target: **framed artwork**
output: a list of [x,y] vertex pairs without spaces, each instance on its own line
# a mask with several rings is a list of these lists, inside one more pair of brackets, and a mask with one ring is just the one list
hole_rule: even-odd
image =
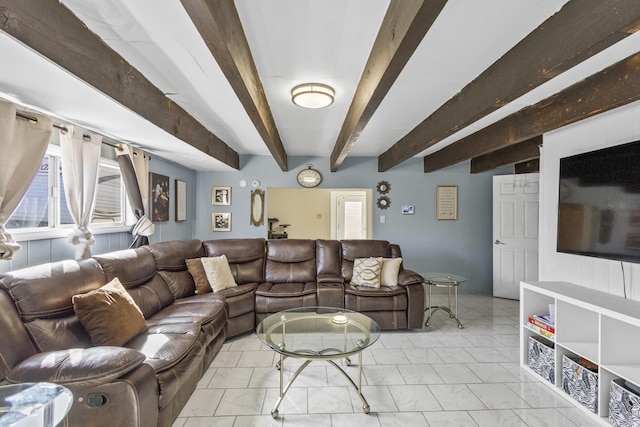
[[458,186],[437,186],[436,193],[436,216],[437,220],[457,220],[457,212],[458,208],[457,203],[457,194]]
[[231,231],[231,213],[225,212],[227,213],[212,213],[212,231],[217,232]]
[[169,204],[170,200],[169,195],[169,177],[153,173],[150,173],[150,180],[149,178],[150,188],[149,193],[151,198],[150,203],[150,207],[151,213],[150,218],[152,222],[165,221],[169,221]]
[[175,179],[175,193],[176,197],[175,210],[175,221],[184,221],[187,219],[186,204],[186,182],[181,180]]
[[231,205],[231,186],[212,186],[212,205]]
[[412,205],[403,205],[402,208],[402,214],[405,215],[413,215],[414,213],[414,206]]

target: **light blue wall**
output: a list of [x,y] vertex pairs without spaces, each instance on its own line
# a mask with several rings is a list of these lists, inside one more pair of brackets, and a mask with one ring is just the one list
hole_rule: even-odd
[[[156,223],[156,233],[149,239],[153,242],[172,240],[189,239],[193,236],[196,193],[196,172],[176,164],[153,156],[150,165],[150,171],[170,177],[170,221]],[[75,247],[69,244],[66,238],[57,238],[25,241],[19,242],[22,246],[22,250],[18,253],[12,261],[0,260],[0,273],[48,262],[74,258]],[[122,233],[95,234],[96,243],[91,252],[96,255],[126,248],[131,244],[132,238],[128,233]],[[187,221],[175,222],[175,199],[174,182],[176,178],[187,182]]]
[[[251,182],[256,179],[261,182],[260,188],[267,191],[268,187],[297,187],[296,174],[310,163],[323,174],[323,180],[319,188],[371,188],[374,192],[374,201],[379,195],[375,190],[378,181],[385,180],[391,184],[391,191],[387,194],[391,201],[390,209],[381,210],[374,206],[373,237],[400,244],[403,254],[405,267],[417,271],[440,271],[460,274],[468,278],[468,282],[461,288],[461,292],[490,294],[492,290],[492,175],[513,173],[511,167],[480,174],[470,174],[468,161],[430,174],[424,174],[422,158],[413,158],[387,172],[377,173],[377,158],[348,157],[337,172],[330,173],[328,157],[289,157],[289,172],[282,172],[271,156],[241,156],[241,170],[230,172],[202,172],[197,174],[197,199],[194,237],[202,240],[226,238],[267,237],[267,224],[261,227],[251,226],[249,222]],[[435,216],[435,192],[438,185],[458,185],[458,221],[436,221]],[[232,186],[232,204],[228,206],[211,206],[211,186]],[[211,232],[211,216],[212,212],[232,212],[232,230],[228,232]],[[415,205],[415,215],[402,215],[401,205]],[[387,218],[384,224],[378,223],[381,213]],[[241,179],[249,183],[244,189],[239,186]]]
[[[460,274],[468,278],[468,282],[461,288],[461,292],[490,294],[492,289],[492,175],[512,173],[512,167],[481,174],[469,175],[467,162],[433,173],[423,174],[422,158],[413,158],[385,173],[377,173],[377,158],[348,157],[336,173],[329,172],[329,160],[325,157],[289,157],[289,172],[282,172],[271,156],[241,156],[241,170],[229,172],[197,172],[153,156],[149,170],[170,177],[171,185],[170,221],[156,223],[156,233],[151,238],[151,242],[197,238],[202,240],[226,238],[267,237],[267,225],[260,227],[251,226],[249,222],[251,182],[256,179],[261,182],[260,188],[266,191],[270,187],[297,187],[296,174],[310,163],[324,175],[320,188],[372,188],[375,200],[379,195],[375,190],[378,181],[385,180],[392,185],[388,195],[392,203],[389,209],[381,210],[374,206],[373,238],[387,240],[401,245],[406,267],[416,271],[440,271]],[[73,258],[74,249],[64,238],[21,242],[24,248],[13,261],[0,261],[0,273],[41,263]],[[458,221],[436,221],[435,216],[435,192],[438,185],[458,185]],[[99,254],[126,248],[132,242],[128,233],[97,234],[93,254]],[[187,181],[187,221],[175,222],[175,179]],[[232,232],[215,232],[211,231],[211,216],[212,212],[232,212]],[[232,186],[232,204],[228,206],[213,206],[211,202],[211,186]],[[415,215],[402,215],[401,205],[415,205]],[[378,223],[381,213],[387,218],[384,224]],[[238,184],[245,179],[248,184],[244,189]]]

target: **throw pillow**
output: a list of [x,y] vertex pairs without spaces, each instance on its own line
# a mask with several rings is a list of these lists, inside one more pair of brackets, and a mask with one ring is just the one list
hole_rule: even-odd
[[84,294],[74,295],[72,299],[73,308],[80,322],[88,333],[93,344],[97,346],[102,345],[121,346],[148,328],[140,309],[120,282],[117,277],[104,286]]
[[402,262],[402,258],[383,258],[383,261],[381,275],[381,286],[398,286],[398,276],[400,267]]
[[376,288],[380,288],[380,275],[382,267],[383,258],[380,257],[376,258],[356,258],[354,261],[353,273],[351,282],[351,285],[362,286]]
[[209,284],[214,293],[225,289],[237,286],[234,279],[225,254],[218,257],[209,257],[201,259]]
[[186,259],[186,264],[189,272],[193,277],[196,289],[196,294],[202,294],[213,291],[212,290],[208,280],[201,258],[194,259]]

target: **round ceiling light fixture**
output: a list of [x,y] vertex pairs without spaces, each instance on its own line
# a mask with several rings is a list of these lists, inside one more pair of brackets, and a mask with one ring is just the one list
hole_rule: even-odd
[[335,93],[334,89],[327,85],[316,83],[306,83],[294,87],[291,91],[292,101],[295,105],[305,108],[314,109],[327,107],[333,103]]

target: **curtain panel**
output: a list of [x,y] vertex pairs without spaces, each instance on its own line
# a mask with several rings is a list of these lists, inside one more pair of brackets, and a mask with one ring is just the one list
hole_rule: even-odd
[[16,117],[16,105],[6,101],[0,100],[0,259],[9,260],[22,248],[5,228],[5,224],[19,205],[38,171],[39,167],[48,147],[53,128],[52,119],[43,115],[29,112],[28,115],[36,120],[30,120]]
[[119,165],[130,205],[137,220],[136,224],[133,225],[130,231],[134,239],[129,248],[134,248],[149,244],[148,236],[152,235],[155,231],[155,226],[146,216],[148,202],[149,186],[148,182],[149,172],[149,157],[139,150],[136,150],[128,145],[122,144],[115,148]]
[[91,257],[91,246],[95,244],[95,238],[88,228],[92,221],[97,192],[99,173],[102,136],[88,131],[84,129],[68,125],[67,132],[61,130],[60,141],[62,156],[62,173],[67,206],[75,225],[74,229],[68,237],[70,243],[77,246],[75,254],[75,259],[82,259]]

